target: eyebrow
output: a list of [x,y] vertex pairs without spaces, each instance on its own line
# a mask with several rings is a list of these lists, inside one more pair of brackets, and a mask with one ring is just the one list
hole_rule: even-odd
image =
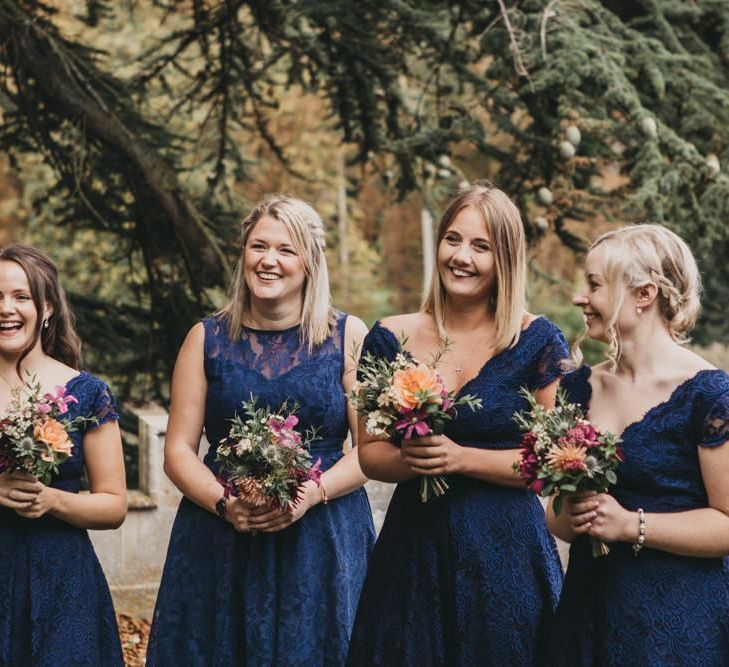
[[[477,237],[473,239],[472,238],[472,242],[482,242],[491,243],[491,240],[487,237]],[[452,229],[450,229],[445,232],[444,236],[451,233],[456,234],[461,237],[463,236],[461,233],[456,230]]]
[[[270,243],[264,239],[260,237],[251,236],[249,240],[251,244],[252,243],[256,242],[268,244]],[[277,245],[280,247],[289,247],[294,248],[293,242],[288,241],[284,241],[276,244],[274,241],[273,245]]]
[[603,277],[601,274],[597,273],[589,273],[586,275],[587,279],[593,279],[597,278],[602,279]]

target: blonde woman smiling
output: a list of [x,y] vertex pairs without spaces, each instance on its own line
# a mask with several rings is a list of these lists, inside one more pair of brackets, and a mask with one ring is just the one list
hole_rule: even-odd
[[[349,665],[536,665],[542,625],[556,604],[562,573],[540,502],[512,471],[521,434],[511,416],[526,405],[519,387],[537,390],[541,404],[552,406],[563,358],[568,354],[564,338],[553,323],[525,311],[526,255],[522,222],[516,206],[498,189],[477,185],[460,194],[445,211],[437,232],[437,255],[430,293],[420,312],[388,318],[374,326],[365,340],[364,350],[391,360],[400,350],[401,334],[407,338],[404,351],[420,361],[428,361],[447,337],[451,344],[438,368],[449,390],[471,394],[483,400],[481,410],[460,407],[456,420],[447,423],[445,434],[403,441],[402,447],[366,435],[360,421],[361,464],[368,477],[398,483],[373,555],[360,602],[348,658]],[[444,495],[422,504],[419,492],[419,475],[445,475],[450,488]]]
[[[277,665],[336,666],[343,662],[374,532],[356,447],[344,453],[343,444],[353,415],[347,411],[345,393],[355,381],[350,350],[359,345],[366,330],[361,320],[331,308],[322,221],[314,209],[299,199],[282,195],[264,198],[243,222],[240,258],[227,307],[192,328],[180,352],[173,378],[171,414],[165,449],[165,470],[184,495],[172,533],[150,639],[147,665]],[[299,403],[299,432],[317,428],[320,439],[311,445],[313,459],[321,459],[321,486],[307,481],[303,498],[290,513],[267,505],[257,509],[236,498],[227,498],[216,474],[215,449],[230,428],[230,420],[253,393],[259,405],[277,411],[285,401]],[[212,446],[203,463],[197,457],[202,428]]]
[[[594,367],[583,366],[563,380],[571,400],[582,403],[597,426],[623,436],[624,461],[618,469],[618,483],[606,494],[585,494],[571,497],[558,517],[548,513],[553,533],[572,543],[565,584],[554,630],[550,635],[553,643],[549,665],[656,666],[669,665],[719,667],[729,664],[729,409],[729,374],[712,366],[683,346],[699,311],[700,280],[696,263],[685,243],[674,233],[658,225],[635,225],[605,234],[594,243],[585,263],[586,284],[573,301],[584,313],[588,336],[609,344],[609,360]],[[611,543],[608,557],[592,558],[588,535]]]

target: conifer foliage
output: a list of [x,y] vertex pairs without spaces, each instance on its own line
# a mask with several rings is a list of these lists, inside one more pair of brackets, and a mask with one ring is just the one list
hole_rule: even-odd
[[[236,223],[241,212],[232,195],[234,184],[249,177],[253,156],[240,133],[255,137],[294,174],[298,168],[269,124],[282,96],[294,88],[321,96],[329,113],[320,121],[338,129],[355,163],[374,164],[401,195],[421,187],[446,156],[470,155],[461,164],[466,177],[477,178],[486,170],[521,205],[530,238],[553,232],[576,251],[582,248],[596,218],[663,222],[685,236],[699,257],[706,281],[706,305],[698,336],[704,342],[721,338],[729,332],[721,305],[728,298],[729,273],[723,260],[729,253],[729,150],[729,4],[722,0],[608,0],[140,0],[123,4],[100,0],[78,3],[82,20],[101,31],[111,18],[132,20],[142,9],[155,10],[159,23],[145,38],[146,48],[123,70],[104,52],[61,28],[55,3],[38,0],[0,0],[0,148],[21,162],[24,154],[39,153],[54,172],[53,191],[65,204],[53,212],[56,223],[102,230],[118,237],[118,253],[144,269],[137,303],[105,303],[87,296],[76,298],[84,333],[103,331],[123,353],[119,358],[132,373],[152,366],[159,394],[183,330],[210,306],[210,289],[226,284],[236,255]],[[603,190],[605,172],[618,172],[620,187]],[[192,116],[199,119],[193,134],[176,131]],[[203,188],[189,189],[189,173],[202,174]],[[122,371],[109,359],[107,372]]]

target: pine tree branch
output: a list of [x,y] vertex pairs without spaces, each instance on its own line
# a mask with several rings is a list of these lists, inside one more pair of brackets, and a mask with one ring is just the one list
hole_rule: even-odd
[[201,263],[205,272],[224,282],[230,274],[230,266],[217,238],[210,231],[201,216],[179,187],[176,174],[151,146],[128,128],[117,113],[96,90],[95,85],[57,38],[45,31],[35,22],[28,20],[12,0],[1,0],[0,5],[0,62],[32,79],[36,88],[46,97],[46,106],[81,124],[87,132],[97,138],[134,166],[160,208],[165,211],[187,255],[197,258],[192,264]]

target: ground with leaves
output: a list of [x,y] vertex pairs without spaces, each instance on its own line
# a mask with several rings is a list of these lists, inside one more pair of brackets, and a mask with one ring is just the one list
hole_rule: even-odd
[[147,620],[136,618],[123,614],[119,614],[117,618],[124,657],[126,667],[139,667],[144,666],[150,627],[150,623]]

